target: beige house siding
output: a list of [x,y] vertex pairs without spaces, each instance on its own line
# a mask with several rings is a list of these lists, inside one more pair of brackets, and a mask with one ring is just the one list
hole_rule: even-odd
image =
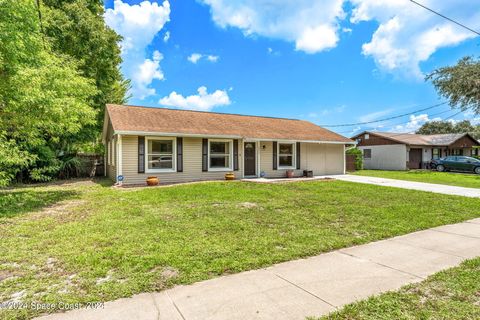
[[[330,144],[308,143],[300,143],[300,170],[295,169],[294,171],[296,176],[302,175],[304,170],[312,170],[314,175],[343,174],[345,165],[344,144]],[[273,142],[269,141],[262,141],[260,144],[260,172],[264,171],[267,177],[284,177],[286,174],[286,169],[273,170]]]
[[[224,176],[227,171],[222,171],[202,172],[202,138],[183,137],[183,172],[147,173],[138,173],[138,136],[122,136],[122,154],[123,158],[122,169],[125,184],[143,184],[148,176],[157,176],[161,183],[167,183],[182,182],[204,180],[219,180],[224,179]],[[239,143],[239,170],[234,172],[237,178],[242,178],[242,156],[241,143]]]

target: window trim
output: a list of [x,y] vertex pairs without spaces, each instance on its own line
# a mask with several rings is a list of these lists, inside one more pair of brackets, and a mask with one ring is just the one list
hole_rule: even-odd
[[111,166],[111,140],[109,140],[107,144],[107,165]]
[[[277,144],[277,169],[296,169],[296,142],[278,141]],[[281,166],[280,163],[280,144],[289,144],[293,146],[292,153],[292,165],[290,166]]]
[[[208,171],[211,172],[228,172],[233,171],[233,139],[208,139],[207,158],[207,162]],[[210,149],[211,142],[229,142],[229,167],[221,168],[214,168],[210,167],[210,153],[211,147]]]
[[[177,156],[176,141],[176,137],[145,137],[145,173],[167,173],[176,172],[177,162],[176,164]],[[164,169],[149,169],[148,163],[149,155],[149,141],[172,141],[172,168]]]

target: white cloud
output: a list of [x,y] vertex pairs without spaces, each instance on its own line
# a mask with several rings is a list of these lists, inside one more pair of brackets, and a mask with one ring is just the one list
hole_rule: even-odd
[[221,106],[229,105],[231,102],[227,92],[224,90],[217,90],[212,93],[208,93],[206,86],[202,86],[198,88],[198,94],[185,97],[179,94],[174,91],[167,96],[162,98],[159,102],[161,105],[185,109],[193,110],[208,111],[216,107]]
[[385,109],[387,110],[383,110],[374,112],[364,115],[359,118],[360,122],[367,122],[374,121],[391,113],[395,109]]
[[321,1],[305,0],[290,1],[254,0],[201,0],[206,4],[210,6],[212,17],[216,24],[224,28],[229,26],[239,28],[247,35],[257,34],[263,36],[284,40],[295,43],[295,49],[310,53],[314,53],[335,47],[339,39],[338,34],[339,29],[338,20],[343,18],[345,14],[342,7],[345,0],[325,0]]
[[164,35],[163,40],[166,44],[170,38],[170,32],[168,31],[166,31]]
[[219,57],[220,56],[202,54],[198,53],[192,53],[188,58],[187,56],[187,60],[195,64],[201,60],[201,59],[205,59],[210,62],[212,62],[214,63],[218,61]]
[[429,118],[428,114],[422,114],[418,115],[410,115],[409,122],[405,124],[399,125],[394,126],[392,130],[390,131],[395,132],[408,133],[412,133],[417,130],[424,124],[431,121],[439,121],[443,120],[439,117],[433,118]]
[[[356,23],[373,20],[378,22],[379,24],[370,41],[362,46],[363,55],[372,56],[380,70],[405,76],[411,76],[419,78],[423,77],[419,64],[429,59],[432,54],[440,48],[457,45],[467,39],[474,37],[474,34],[453,24],[418,6],[409,1],[401,0],[350,0],[354,7],[351,18],[351,22]],[[480,15],[478,5],[469,0],[447,0],[443,1],[423,0],[423,4],[459,20],[473,27],[480,27]]]
[[132,85],[131,94],[136,98],[142,99],[147,96],[155,94],[155,90],[150,85],[154,79],[162,80],[164,77],[160,67],[161,54],[157,51],[151,59],[147,57],[147,48],[152,42],[156,34],[161,31],[165,24],[169,21],[170,11],[170,5],[168,1],[164,1],[162,6],[155,2],[144,1],[137,5],[131,5],[120,0],[114,0],[114,9],[107,9],[104,16],[107,24],[124,38],[121,44],[123,62],[122,69],[124,75],[132,80]]

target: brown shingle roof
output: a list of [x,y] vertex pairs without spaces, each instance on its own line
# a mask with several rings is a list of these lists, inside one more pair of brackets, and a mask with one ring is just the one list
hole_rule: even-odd
[[336,142],[345,143],[352,143],[352,140],[330,131],[307,121],[290,119],[216,113],[159,108],[129,106],[108,104],[107,109],[114,131],[124,131],[147,132],[178,134],[189,134],[211,136],[225,136],[258,139],[275,139]]

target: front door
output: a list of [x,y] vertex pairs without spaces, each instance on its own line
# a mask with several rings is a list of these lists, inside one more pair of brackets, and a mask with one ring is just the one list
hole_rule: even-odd
[[412,148],[411,147],[409,154],[409,169],[419,169],[421,168],[422,160],[422,149]]
[[255,176],[256,174],[256,150],[255,146],[256,146],[255,142],[245,142],[244,147],[244,175],[247,176]]

